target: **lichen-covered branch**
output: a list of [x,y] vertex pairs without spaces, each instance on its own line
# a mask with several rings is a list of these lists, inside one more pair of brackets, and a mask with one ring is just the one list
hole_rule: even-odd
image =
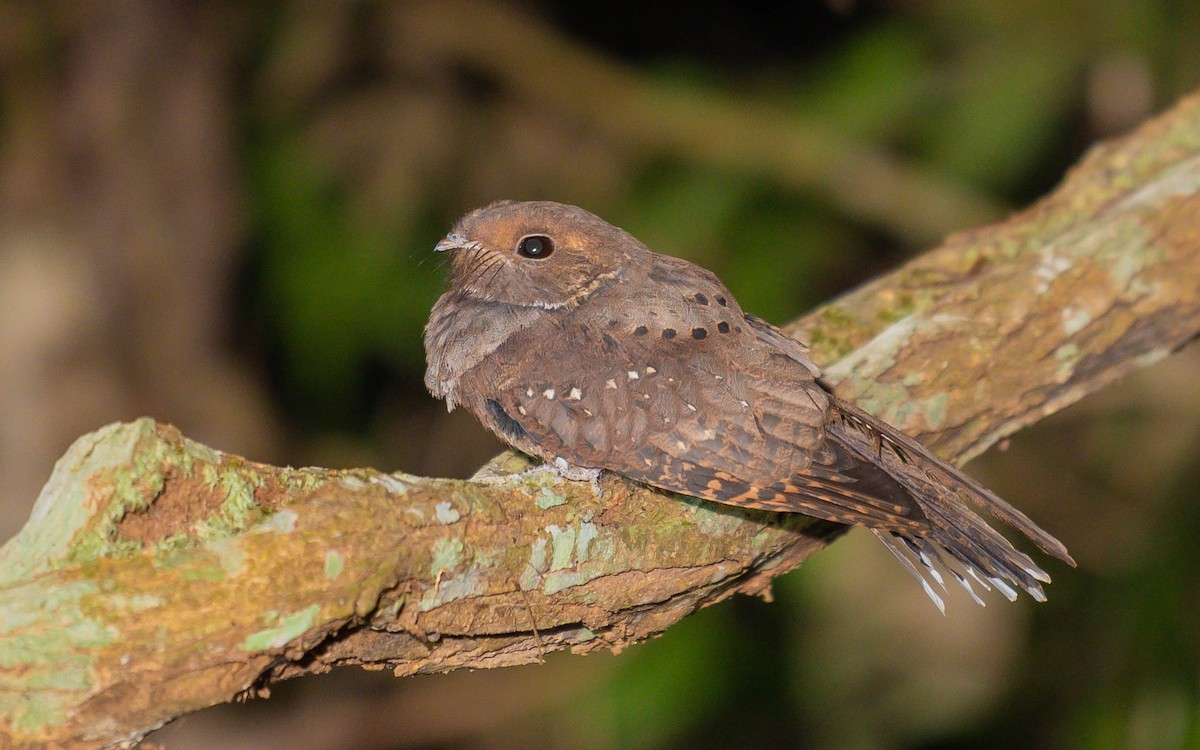
[[841,395],[962,461],[975,456],[1003,437],[1074,402],[1123,375],[1161,359],[1195,336],[1200,325],[1200,94],[1194,94],[1125,138],[1095,147],[1050,196],[1007,221],[952,237],[945,244],[802,319],[793,330],[813,341],[814,359],[825,364]]
[[[525,663],[556,649],[616,649],[648,638],[700,607],[739,592],[766,594],[771,578],[797,566],[835,533],[830,525],[660,495],[609,477],[602,496],[546,473],[518,475],[524,459],[506,453],[472,481],[451,481],[364,470],[287,469],[257,464],[191,442],[169,427],[142,420],[105,428],[80,439],[59,462],[23,531],[0,550],[0,746],[96,747],[125,745],[181,714],[246,694],[264,694],[272,681],[349,663],[391,669],[401,674]],[[961,459],[1137,367],[1166,355],[1200,334],[1200,98],[1192,97],[1132,135],[1093,151],[1050,198],[1004,223],[953,238],[944,246],[820,309],[798,323],[841,394]]]

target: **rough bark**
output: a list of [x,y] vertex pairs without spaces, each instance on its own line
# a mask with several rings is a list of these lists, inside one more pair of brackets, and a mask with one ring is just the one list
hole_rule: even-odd
[[[526,463],[510,453],[497,457],[475,481],[454,481],[362,470],[290,469],[257,464],[189,441],[174,429],[146,419],[107,427],[79,439],[57,465],[25,528],[0,550],[0,745],[93,747],[125,745],[184,713],[249,694],[264,694],[276,680],[347,664],[393,668],[397,675],[529,663],[551,650],[617,649],[653,636],[696,609],[737,593],[768,594],[770,581],[820,549],[837,530],[823,524],[660,495],[609,477],[603,497],[549,474],[512,475]],[[1120,141],[1096,148],[1050,197],[1006,222],[964,235],[803,318],[794,328],[810,339],[838,392],[960,460],[1136,368],[1156,361],[1200,334],[1200,97],[1194,96]]]

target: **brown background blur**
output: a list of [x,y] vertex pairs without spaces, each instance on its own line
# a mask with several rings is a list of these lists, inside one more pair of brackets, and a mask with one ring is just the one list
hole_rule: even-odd
[[[54,461],[75,437],[110,421],[151,415],[212,446],[274,463],[379,467],[462,478],[499,448],[467,415],[449,415],[422,391],[421,328],[442,278],[430,248],[461,212],[498,198],[546,198],[581,204],[633,232],[658,251],[685,256],[717,270],[747,308],[778,323],[932,245],[944,234],[999,218],[1048,191],[1091,142],[1123,132],[1200,84],[1200,4],[1160,1],[881,2],[695,3],[671,10],[646,3],[114,2],[0,2],[0,533],[19,529]],[[555,656],[542,666],[407,679],[353,669],[279,686],[271,699],[194,714],[152,737],[172,748],[564,748],[811,747],[821,748],[1200,747],[1200,492],[1200,360],[1195,347],[1026,431],[970,469],[1064,540],[1081,563],[1078,572],[1056,567],[1048,605],[992,599],[984,610],[953,594],[944,619],[872,539],[853,533],[777,584],[777,601],[734,600],[698,613],[654,642],[619,655]]]

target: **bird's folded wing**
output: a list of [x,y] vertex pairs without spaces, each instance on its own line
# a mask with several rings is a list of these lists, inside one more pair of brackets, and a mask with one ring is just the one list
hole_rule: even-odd
[[575,466],[606,469],[659,488],[738,506],[802,513],[838,522],[904,530],[921,527],[925,518],[911,495],[878,463],[826,438],[831,398],[815,382],[810,368],[747,333],[741,340],[721,339],[722,352],[715,352],[707,342],[686,341],[674,350],[631,342],[615,346],[576,329],[559,333],[572,340],[556,342],[580,353],[567,368],[562,360],[539,365],[538,354],[516,337],[493,354],[495,372],[522,373],[496,382],[491,390],[493,417],[521,433],[522,440],[512,442],[547,458],[560,457]]

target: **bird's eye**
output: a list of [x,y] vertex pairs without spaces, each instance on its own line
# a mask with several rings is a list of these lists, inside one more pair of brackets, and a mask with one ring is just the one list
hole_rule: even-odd
[[550,238],[546,236],[538,235],[530,235],[521,239],[517,248],[518,254],[525,258],[536,259],[543,259],[550,256],[553,252],[554,246]]

